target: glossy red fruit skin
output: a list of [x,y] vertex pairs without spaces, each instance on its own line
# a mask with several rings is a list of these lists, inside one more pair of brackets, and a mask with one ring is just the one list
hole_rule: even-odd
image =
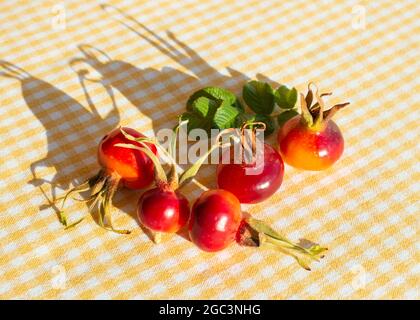
[[240,224],[242,215],[239,200],[231,193],[225,190],[220,189],[216,189],[203,192],[193,205],[189,226],[189,232],[192,242],[201,249],[205,251],[213,252],[222,250],[235,241],[236,233]]
[[[237,197],[241,203],[245,203],[249,204],[262,202],[274,194],[280,187],[283,179],[284,171],[284,164],[281,156],[274,148],[267,144],[264,144],[264,151],[263,158],[257,154],[257,160],[249,164],[244,163],[240,164],[233,163],[233,157],[231,157],[231,163],[227,164],[220,163],[217,168],[217,178],[218,188],[229,191]],[[230,152],[228,149],[226,152]]]
[[317,171],[326,169],[336,162],[342,154],[344,149],[344,139],[338,126],[331,120],[322,124],[321,128],[315,130],[306,126],[301,120],[300,114],[286,122],[283,127],[279,130],[277,140],[278,138],[279,151],[286,163],[296,168],[300,169]]
[[[147,155],[138,150],[120,147],[116,147],[115,144],[121,143],[132,144],[142,147],[139,143],[128,140],[118,128],[112,131],[102,139],[98,148],[98,163],[104,168],[108,174],[118,174],[121,179],[121,183],[126,187],[132,189],[141,189],[150,185],[154,180],[154,167],[153,163]],[[144,135],[131,128],[123,128],[125,132],[137,138],[140,137],[145,137]],[[157,154],[157,150],[155,146],[150,144],[146,144],[154,154]]]
[[188,200],[180,193],[176,191],[166,190],[158,188],[154,188],[145,192],[139,200],[137,212],[140,223],[153,231],[159,232],[174,233],[178,231],[187,224],[190,214],[190,209]]

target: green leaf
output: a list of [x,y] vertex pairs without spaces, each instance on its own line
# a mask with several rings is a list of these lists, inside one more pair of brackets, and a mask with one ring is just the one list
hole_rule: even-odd
[[204,118],[199,114],[192,112],[185,112],[180,117],[182,121],[188,121],[187,126],[187,130],[188,134],[191,130],[198,128],[199,128],[203,129],[207,131],[211,129],[212,122],[205,118]]
[[245,110],[239,99],[236,99],[235,103],[232,105],[241,112],[244,112]]
[[274,94],[276,103],[280,108],[287,109],[292,109],[295,105],[297,101],[297,97],[298,93],[295,87],[290,89],[287,86],[283,85],[276,90]]
[[291,110],[289,110],[282,112],[279,116],[278,114],[277,120],[278,124],[280,127],[284,125],[288,120],[300,114],[294,109]]
[[209,119],[213,118],[214,115],[217,109],[220,105],[221,104],[217,101],[208,99],[209,98],[203,97],[199,97],[193,102],[192,107],[192,111],[198,114],[203,118]]
[[253,115],[249,114],[241,112],[242,113],[239,113],[235,120],[235,124],[234,127],[239,128]]
[[235,107],[227,105],[224,105],[217,109],[214,115],[213,121],[213,125],[217,128],[221,130],[233,127],[235,126],[235,122],[236,118],[240,113]]
[[244,100],[251,109],[255,112],[259,114],[264,114],[268,115],[272,113],[275,104],[273,90],[269,84],[264,82],[254,80],[247,83],[243,88],[242,94]]
[[217,128],[222,129],[234,127],[236,118],[239,113],[243,112],[243,107],[235,95],[231,92],[223,88],[215,87],[207,87],[193,93],[187,101],[187,111],[181,116],[181,120],[187,120],[189,121],[187,129],[189,133],[191,129],[200,128],[208,131],[212,128]]
[[225,102],[229,105],[233,105],[240,110],[243,110],[243,108],[234,94],[228,90],[218,87],[206,87],[195,92],[190,96],[187,102],[187,110],[191,112],[193,108],[193,104],[198,98],[203,97],[213,100]]

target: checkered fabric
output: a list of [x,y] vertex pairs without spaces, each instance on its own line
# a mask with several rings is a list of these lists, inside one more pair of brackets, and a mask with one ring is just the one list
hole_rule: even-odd
[[[419,144],[420,6],[418,0],[344,1],[280,1],[170,0],[101,2],[91,1],[12,1],[0,0],[0,132],[2,144],[0,178],[0,298],[93,299],[203,298],[212,299],[419,298]],[[134,215],[139,192],[120,190],[114,200],[115,226],[134,230],[131,235],[119,235],[100,229],[90,217],[72,230],[64,231],[50,202],[97,171],[96,146],[105,133],[122,123],[148,135],[175,124],[190,93],[203,86],[214,85],[227,87],[239,95],[244,81],[253,78],[295,86],[304,93],[308,81],[315,81],[323,91],[334,91],[330,103],[350,101],[351,105],[337,114],[335,120],[342,130],[346,143],[344,155],[332,168],[322,172],[303,172],[286,165],[283,185],[274,196],[261,204],[242,208],[294,240],[304,237],[329,247],[325,258],[308,272],[298,267],[293,259],[273,251],[232,246],[222,252],[212,254],[202,252],[180,235],[165,236],[161,244],[155,246],[138,226]],[[215,166],[207,166],[184,192],[192,202],[206,188],[215,187]],[[67,212],[73,221],[89,212],[84,202],[68,201]]]

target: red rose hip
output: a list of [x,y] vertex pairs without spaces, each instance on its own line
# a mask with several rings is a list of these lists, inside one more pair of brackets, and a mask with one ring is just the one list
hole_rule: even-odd
[[[124,234],[131,233],[127,230],[116,230],[112,225],[112,217],[109,210],[109,206],[114,195],[120,185],[133,189],[140,189],[148,186],[154,181],[154,165],[147,153],[157,155],[157,149],[153,144],[145,143],[142,145],[138,142],[129,139],[140,139],[146,137],[132,128],[117,128],[112,131],[103,137],[99,145],[97,155],[101,170],[82,184],[68,191],[63,200],[62,206],[64,207],[65,200],[73,193],[79,193],[90,191],[90,196],[87,200],[90,204],[90,210],[97,206],[98,210],[98,224],[105,229]],[[66,228],[72,227],[82,221],[83,218],[71,224],[67,224],[67,218],[61,210],[59,213],[60,221]],[[143,146],[143,150],[122,148],[117,145],[127,143],[131,143],[137,147]]]
[[189,232],[192,242],[201,249],[209,252],[222,250],[234,242],[236,233],[239,227],[242,217],[239,200],[231,193],[225,190],[217,189],[204,192],[196,201],[193,206],[189,226]]
[[[115,129],[105,136],[100,143],[98,150],[98,159],[99,163],[109,175],[118,175],[121,183],[126,187],[133,189],[141,189],[149,186],[154,181],[154,167],[153,163],[145,153],[139,150],[118,147],[117,144],[126,143],[131,143],[140,147],[141,145],[137,142],[128,140],[126,136],[122,133],[121,129]],[[131,128],[122,128],[126,134],[128,134],[135,138],[145,138],[144,135]],[[149,149],[155,154],[157,154],[156,146],[152,144],[146,144]]]
[[[233,163],[232,158],[230,163],[226,164],[220,163],[217,169],[217,179],[218,187],[231,192],[238,198],[241,203],[256,203],[264,201],[275,193],[281,185],[284,173],[284,166],[283,161],[280,155],[274,148],[269,145],[264,143],[263,154],[257,151],[254,161],[248,164],[244,162],[237,164]],[[226,152],[230,152],[228,149]]]
[[145,192],[139,200],[138,209],[137,213],[138,213],[139,220],[144,226],[153,231],[157,232],[174,233],[180,230],[188,221],[190,212],[188,200],[179,192],[168,189],[167,190],[160,188],[155,188]]

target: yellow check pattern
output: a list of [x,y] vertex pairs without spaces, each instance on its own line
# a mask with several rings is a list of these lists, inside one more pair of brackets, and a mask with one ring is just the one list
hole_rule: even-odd
[[[203,298],[217,299],[386,298],[419,299],[419,170],[420,8],[418,0],[346,1],[223,1],[171,1],[167,0],[98,2],[94,1],[11,1],[1,0],[0,89],[1,178],[0,193],[0,298],[44,298],[48,299]],[[160,245],[153,245],[135,222],[135,206],[139,193],[121,190],[115,198],[115,226],[134,229],[132,235],[124,236],[102,230],[90,218],[72,230],[64,231],[50,202],[70,186],[79,183],[97,171],[96,145],[105,133],[121,123],[151,135],[161,128],[174,126],[190,93],[203,86],[220,85],[239,93],[243,83],[251,78],[292,85],[305,92],[308,81],[314,81],[324,90],[334,92],[331,103],[349,100],[352,104],[335,116],[346,139],[345,153],[337,164],[325,172],[302,172],[287,166],[283,186],[273,197],[261,204],[243,208],[268,223],[295,241],[304,236],[330,248],[323,262],[314,265],[311,272],[300,269],[291,258],[269,251],[233,246],[217,254],[203,253],[181,236],[167,236]],[[193,201],[205,187],[215,187],[214,166],[208,166],[199,174],[198,182],[187,187],[185,194]],[[88,213],[86,204],[69,201],[67,211],[73,220]]]

